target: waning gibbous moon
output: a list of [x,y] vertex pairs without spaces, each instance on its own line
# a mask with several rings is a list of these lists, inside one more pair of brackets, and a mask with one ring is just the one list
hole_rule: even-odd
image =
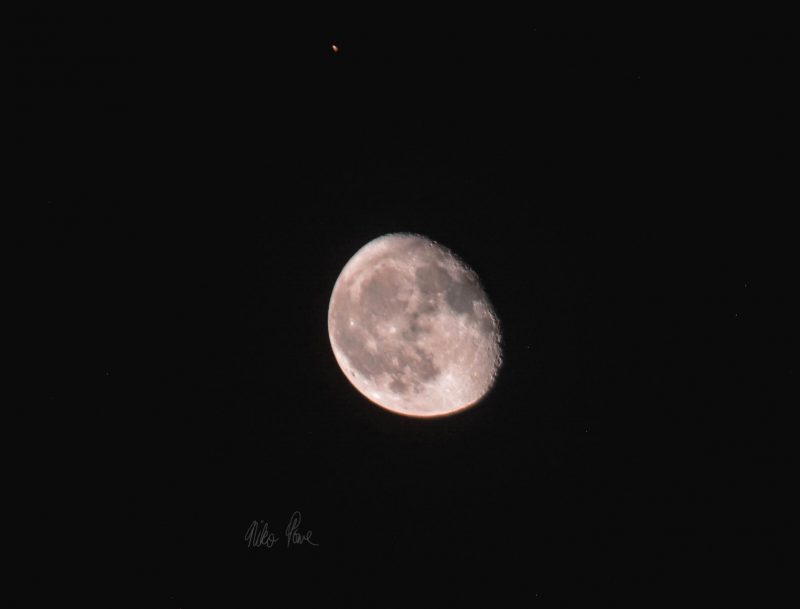
[[399,414],[415,417],[434,417],[455,413],[477,403],[492,387],[501,363],[501,337],[499,321],[475,273],[450,250],[421,235],[395,233],[382,236],[366,244],[345,265],[334,286],[328,310],[328,330],[333,353],[344,374],[358,391],[377,405]]

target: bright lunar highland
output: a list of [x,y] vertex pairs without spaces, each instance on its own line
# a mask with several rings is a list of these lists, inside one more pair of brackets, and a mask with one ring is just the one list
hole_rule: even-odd
[[424,236],[398,233],[382,236],[366,244],[346,264],[335,284],[329,305],[328,332],[334,355],[343,372],[356,389],[374,403],[396,413],[416,417],[432,417],[450,414],[476,404],[493,386],[501,361],[501,337],[498,319],[475,273],[450,250]]

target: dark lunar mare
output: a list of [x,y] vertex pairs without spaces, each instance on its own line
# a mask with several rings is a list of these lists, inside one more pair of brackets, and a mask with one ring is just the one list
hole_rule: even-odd
[[[424,300],[418,310],[414,310],[408,297],[402,298],[400,287],[404,281],[396,269],[386,267],[377,270],[362,286],[360,297],[356,302],[351,297],[352,280],[343,286],[334,307],[334,333],[338,344],[355,370],[369,380],[388,372],[392,380],[390,388],[398,393],[423,390],[423,383],[438,377],[440,373],[433,360],[433,355],[418,346],[420,338],[429,331],[419,322],[421,316],[435,312],[438,306],[432,301]],[[395,349],[379,349],[377,353],[372,353],[367,347],[369,340],[375,340],[380,346],[385,337],[380,336],[378,325],[388,319],[411,316],[410,327],[401,335],[405,342]],[[350,318],[357,323],[350,327]]]

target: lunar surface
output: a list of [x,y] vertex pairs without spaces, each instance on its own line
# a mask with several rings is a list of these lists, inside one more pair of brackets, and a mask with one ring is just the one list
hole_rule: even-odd
[[336,360],[353,386],[371,401],[393,412],[414,417],[436,417],[460,411],[478,402],[491,388],[501,363],[501,342],[499,322],[476,274],[448,249],[422,236],[409,234],[389,234],[373,240],[360,249],[345,266],[335,284],[329,305],[328,320],[329,337]]

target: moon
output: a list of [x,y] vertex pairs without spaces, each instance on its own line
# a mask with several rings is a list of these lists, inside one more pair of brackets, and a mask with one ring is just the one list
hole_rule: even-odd
[[356,389],[375,404],[395,413],[413,417],[438,417],[461,411],[480,401],[493,385],[502,361],[500,323],[476,273],[447,248],[421,235],[392,233],[367,242],[345,265],[334,286],[328,309],[328,330],[333,353],[344,374]]

